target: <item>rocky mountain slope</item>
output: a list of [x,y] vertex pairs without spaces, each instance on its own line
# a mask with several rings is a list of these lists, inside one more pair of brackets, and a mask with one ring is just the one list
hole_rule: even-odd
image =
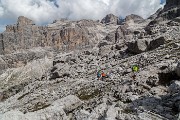
[[[144,19],[139,16],[133,14],[126,17],[123,21],[111,14],[107,15],[101,22],[97,21],[89,20],[71,21],[63,19],[54,21],[53,23],[46,26],[38,26],[34,24],[32,20],[24,17],[19,17],[16,24],[7,26],[5,31],[0,34],[0,90],[0,120],[180,120],[180,64],[179,60],[180,56],[180,34],[179,4],[178,0],[167,0],[166,6],[147,19]],[[102,80],[98,80],[97,75],[98,69],[110,76]],[[135,73],[131,69],[133,65],[138,65],[140,69]],[[168,12],[173,10],[173,14]]]

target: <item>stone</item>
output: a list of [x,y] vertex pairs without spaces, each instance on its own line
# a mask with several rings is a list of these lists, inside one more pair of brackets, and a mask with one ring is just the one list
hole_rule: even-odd
[[165,43],[166,39],[164,37],[161,37],[154,39],[150,41],[150,43],[148,47],[149,50],[152,50],[157,48],[161,46],[159,45],[163,45]]
[[0,92],[0,103],[3,99],[3,94],[4,93]]
[[90,113],[88,111],[84,110],[81,110],[75,113],[76,115],[76,119],[79,120],[85,120],[89,118]]
[[136,54],[151,50],[153,50],[159,47],[165,43],[165,38],[163,37],[158,37],[160,38],[152,39],[139,39],[136,41],[129,42],[127,45],[128,46],[128,50],[133,53],[137,53]]
[[128,50],[133,53],[141,53],[147,51],[148,47],[148,42],[144,39],[140,39],[142,40],[135,41],[128,43]]
[[111,120],[116,119],[117,115],[118,117],[118,112],[119,108],[115,107],[114,106],[113,104],[112,106],[110,106],[106,113],[106,117],[105,120]]
[[108,45],[108,42],[102,41],[104,42],[100,42],[98,45],[99,49],[100,48],[104,46]]
[[171,94],[179,93],[180,91],[180,81],[175,81],[169,86],[169,90]]
[[112,50],[111,51],[112,46],[110,45],[106,45],[108,46],[101,47],[99,50],[99,54],[102,56],[109,56],[109,54],[110,54]]
[[177,75],[180,77],[180,62],[178,62],[178,63],[175,70]]
[[103,104],[98,105],[95,109],[91,114],[89,117],[91,119],[95,119],[102,118],[105,116],[102,116],[105,112],[107,110],[107,106],[106,103],[101,103]]
[[179,23],[180,23],[180,17],[177,17],[172,20]]

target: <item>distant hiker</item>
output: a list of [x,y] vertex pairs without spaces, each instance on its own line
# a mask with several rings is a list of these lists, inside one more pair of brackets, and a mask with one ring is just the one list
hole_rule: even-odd
[[106,77],[106,74],[103,72],[101,74],[102,80],[103,82]]
[[101,77],[101,74],[100,69],[97,73],[97,77],[99,81]]
[[136,74],[139,70],[139,66],[138,65],[134,65],[132,66],[133,76],[132,77],[134,81],[136,78]]
[[134,72],[138,72],[139,70],[139,66],[137,65],[133,65],[132,68],[133,73]]

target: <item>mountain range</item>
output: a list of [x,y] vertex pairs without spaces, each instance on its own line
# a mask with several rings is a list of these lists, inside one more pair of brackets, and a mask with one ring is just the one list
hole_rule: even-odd
[[[125,19],[120,19],[116,16],[112,14],[106,15],[102,20],[98,21],[84,19],[76,21],[66,19],[54,20],[53,23],[43,26],[38,26],[31,20],[23,16],[19,17],[16,24],[6,26],[6,30],[0,34],[0,120],[180,120],[180,64],[179,60],[180,56],[180,0],[166,0],[166,4],[163,9],[158,10],[148,18],[144,19],[140,16],[133,14],[126,16]],[[98,78],[97,73],[105,73],[106,77]],[[138,66],[137,70],[133,72],[132,66]]]

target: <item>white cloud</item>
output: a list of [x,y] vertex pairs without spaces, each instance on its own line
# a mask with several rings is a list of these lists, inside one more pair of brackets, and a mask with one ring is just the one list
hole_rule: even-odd
[[5,29],[5,25],[0,25],[0,33],[4,31]]
[[0,0],[0,17],[4,20],[9,19],[16,20],[18,16],[25,16],[33,20],[37,23],[41,23],[40,24],[44,23],[51,22],[55,19],[63,18],[76,19],[102,19],[106,14],[111,13],[112,13],[118,16],[123,16],[123,17],[132,13],[137,14],[145,18],[149,16],[155,12],[160,6],[161,8],[160,1],[161,0]]

